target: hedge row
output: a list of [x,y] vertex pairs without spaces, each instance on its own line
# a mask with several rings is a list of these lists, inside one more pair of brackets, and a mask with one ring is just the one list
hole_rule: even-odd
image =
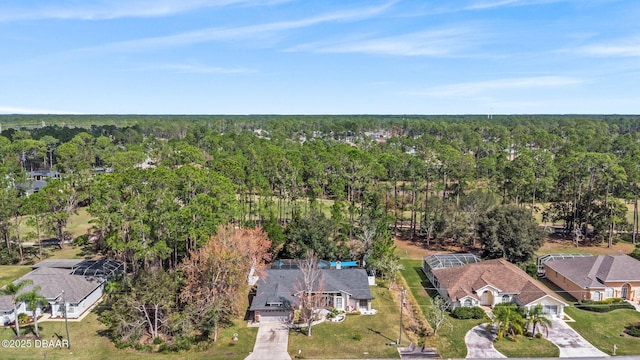
[[454,318],[461,319],[482,319],[487,316],[485,312],[482,308],[475,306],[477,307],[458,307],[453,310],[452,315]]
[[620,309],[628,309],[635,310],[634,306],[626,302],[622,299],[616,298],[610,298],[605,300],[599,301],[583,301],[576,304],[576,308],[588,311],[597,312],[609,312],[613,310]]

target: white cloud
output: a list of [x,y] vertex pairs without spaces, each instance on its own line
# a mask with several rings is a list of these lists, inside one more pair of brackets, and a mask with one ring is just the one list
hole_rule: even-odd
[[215,41],[220,41],[260,37],[278,32],[303,28],[330,22],[353,21],[365,19],[380,14],[390,7],[395,2],[390,2],[380,6],[333,12],[303,19],[229,28],[208,28],[171,35],[138,39],[134,40],[112,43],[81,50],[103,50],[126,51],[137,51],[143,49],[178,46]]
[[256,71],[248,68],[238,67],[231,68],[227,67],[207,66],[207,65],[183,63],[184,64],[176,63],[172,63],[168,64],[155,64],[132,70],[153,71],[167,71],[185,74],[232,74],[255,73]]
[[452,28],[418,32],[409,34],[370,39],[357,39],[332,43],[316,43],[306,44],[291,48],[289,51],[305,51],[321,53],[354,53],[379,54],[405,56],[451,56],[473,44],[477,46],[478,33],[461,27]]
[[537,88],[551,88],[571,86],[583,83],[582,79],[558,76],[542,76],[538,77],[513,78],[493,80],[478,82],[472,82],[452,84],[433,88],[426,91],[421,91],[407,92],[406,94],[429,97],[450,97],[471,96],[485,93],[489,91]]
[[554,3],[561,2],[576,1],[574,0],[496,0],[488,1],[484,1],[475,1],[465,7],[464,6],[464,10],[482,10],[502,7],[509,6],[529,6],[549,4]]
[[0,5],[0,21],[9,21],[43,19],[86,20],[100,20],[122,18],[137,18],[160,17],[189,12],[204,8],[229,6],[234,5],[254,6],[269,5],[285,2],[291,0],[113,0],[96,2],[60,1],[52,6],[49,2],[41,2],[39,7],[21,8],[10,8]]
[[578,49],[579,52],[587,55],[609,57],[636,57],[640,56],[640,38],[636,38],[635,41],[626,41],[616,44],[612,43],[604,44],[597,44],[585,46]]

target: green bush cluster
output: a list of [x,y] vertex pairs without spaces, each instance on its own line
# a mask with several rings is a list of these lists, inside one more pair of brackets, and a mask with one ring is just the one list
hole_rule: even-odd
[[25,313],[19,313],[18,316],[18,320],[19,324],[26,324],[28,322],[29,316]]
[[635,323],[626,327],[624,332],[629,335],[632,336],[636,337],[640,337],[640,323]]
[[635,310],[634,306],[624,301],[624,299],[618,298],[609,298],[609,299],[598,301],[587,300],[580,302],[576,304],[576,308],[588,311],[597,312],[609,312],[618,309],[628,309]]
[[453,310],[452,315],[454,318],[461,319],[482,319],[486,317],[485,311],[481,308],[476,306],[477,307],[458,307]]

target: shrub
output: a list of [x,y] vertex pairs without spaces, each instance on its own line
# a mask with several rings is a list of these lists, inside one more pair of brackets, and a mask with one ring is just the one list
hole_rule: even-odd
[[18,315],[18,320],[19,324],[24,324],[28,322],[28,320],[29,316],[25,313],[21,313],[19,314]]
[[640,323],[636,323],[626,326],[624,332],[627,334],[631,336],[638,337],[640,337]]
[[354,334],[352,337],[352,339],[356,341],[360,341],[362,338],[363,337],[359,334]]
[[580,302],[576,304],[576,308],[588,311],[597,312],[609,312],[613,310],[620,309],[628,309],[635,310],[634,306],[619,298],[610,298],[605,300],[599,301],[594,301],[588,300]]
[[538,339],[542,338],[542,333],[539,332],[535,334],[535,337]]
[[84,246],[89,243],[88,236],[86,235],[80,235],[73,240],[73,244],[77,246]]
[[453,310],[452,316],[458,319],[482,319],[486,317],[486,314],[482,308],[475,306],[477,307],[458,307]]

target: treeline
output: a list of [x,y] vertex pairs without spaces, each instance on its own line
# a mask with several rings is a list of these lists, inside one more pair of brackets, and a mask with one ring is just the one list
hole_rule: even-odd
[[[461,245],[476,245],[478,220],[489,208],[476,206],[482,196],[496,197],[498,203],[525,207],[542,218],[545,223],[560,222],[567,233],[579,240],[613,242],[620,232],[637,229],[637,204],[632,225],[626,221],[627,203],[637,203],[640,150],[637,131],[640,126],[640,116],[495,116],[490,120],[480,116],[198,116],[0,116],[4,122],[24,123],[45,121],[49,126],[30,129],[3,129],[0,144],[5,182],[24,180],[29,170],[56,169],[82,190],[92,188],[91,197],[80,192],[78,204],[89,204],[102,196],[103,181],[123,193],[118,187],[153,184],[155,175],[168,177],[158,182],[177,183],[199,178],[216,179],[222,190],[209,196],[211,202],[221,199],[221,193],[232,194],[233,205],[224,204],[225,211],[217,214],[222,220],[254,225],[272,222],[285,227],[298,223],[315,209],[332,220],[330,237],[341,245],[355,239],[362,230],[361,222],[375,214],[390,219],[393,231],[407,230],[413,239],[431,242],[452,240]],[[174,208],[184,210],[200,194],[199,201],[210,192],[192,183],[175,185],[199,190],[186,198],[176,195],[173,187],[169,195],[177,201]],[[276,239],[282,255],[296,255],[295,246]],[[114,169],[114,174],[95,176],[95,167]],[[346,247],[327,255],[346,255]],[[148,192],[162,191],[162,186],[149,186]],[[3,231],[5,243],[9,245],[10,231]],[[9,219],[25,211],[8,211]],[[135,196],[146,196],[144,190],[136,189]],[[118,185],[119,179],[131,181],[130,185]],[[19,195],[19,191],[7,185],[8,191]],[[216,189],[212,184],[206,184],[207,189]],[[184,175],[188,168],[195,174]],[[107,235],[111,229],[100,229]],[[91,210],[99,218],[98,210]]]

